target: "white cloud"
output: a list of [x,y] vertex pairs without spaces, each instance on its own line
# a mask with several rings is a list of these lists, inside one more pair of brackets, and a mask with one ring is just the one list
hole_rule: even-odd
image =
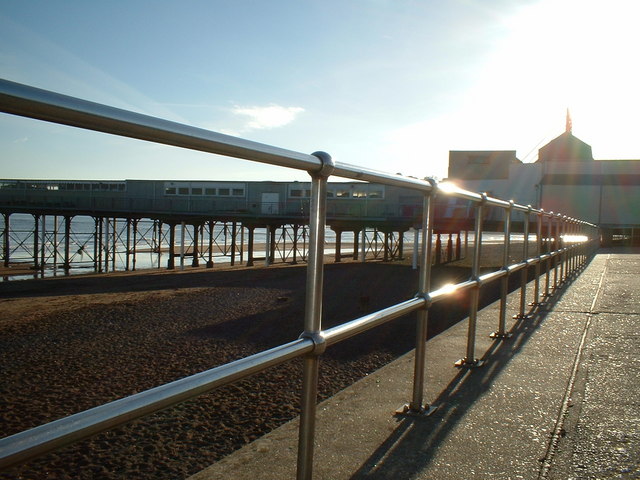
[[267,106],[261,106],[247,107],[237,106],[232,109],[233,114],[249,117],[244,127],[244,131],[252,130],[278,128],[291,123],[299,114],[305,111],[300,107],[285,107],[274,104]]

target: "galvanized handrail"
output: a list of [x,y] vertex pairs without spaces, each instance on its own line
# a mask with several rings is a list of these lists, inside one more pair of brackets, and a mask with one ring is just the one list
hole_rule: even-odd
[[[320,152],[309,155],[278,148],[38,89],[0,79],[0,111],[92,130],[308,171],[312,181],[310,217],[310,237],[304,331],[299,339],[263,352],[10,436],[0,440],[0,468],[4,469],[104,430],[149,414],[297,357],[304,357],[303,393],[298,456],[298,479],[310,479],[313,471],[313,444],[317,394],[318,358],[327,347],[411,312],[418,311],[414,376],[412,400],[403,410],[415,414],[428,414],[432,407],[423,403],[426,325],[429,306],[456,292],[470,290],[469,332],[465,357],[458,363],[462,367],[476,367],[482,363],[474,358],[479,286],[500,279],[505,283],[511,274],[522,269],[521,314],[523,309],[525,276],[530,266],[547,265],[545,295],[550,295],[549,288],[552,267],[554,289],[582,265],[597,246],[597,226],[549,212],[467,191],[453,185],[413,179],[332,161],[328,154]],[[424,197],[422,225],[419,291],[414,298],[326,330],[321,325],[323,270],[323,239],[326,216],[326,186],[329,175],[393,185],[421,191]],[[435,194],[452,196],[473,202],[476,206],[476,220],[471,278],[454,286],[431,291],[430,279],[432,258],[433,198]],[[502,208],[505,212],[505,252],[502,269],[481,276],[479,266],[483,234],[482,221],[485,208]],[[509,265],[511,216],[515,210],[526,215],[523,260]],[[528,257],[530,215],[537,215],[537,256]],[[499,327],[495,338],[505,338],[506,288],[502,288]],[[542,224],[547,218],[547,252],[542,252]],[[587,241],[569,237],[568,233],[587,236]],[[536,282],[541,270],[536,267]]]

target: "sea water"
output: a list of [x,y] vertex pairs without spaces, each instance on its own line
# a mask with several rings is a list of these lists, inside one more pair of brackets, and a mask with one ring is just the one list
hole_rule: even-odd
[[[34,232],[35,220],[32,214],[11,214],[9,232],[4,231],[4,224],[0,224],[0,237],[4,246],[5,235],[9,235],[9,259],[12,266],[18,265],[33,266],[34,242],[37,234],[39,264],[46,267],[29,275],[4,275],[1,280],[10,280],[92,272],[95,268],[94,257],[99,253],[103,271],[121,271],[127,269],[126,220],[116,220],[116,238],[113,242],[113,219],[108,224],[109,245],[103,245],[103,251],[95,253],[95,222],[93,217],[79,215],[72,218],[69,240],[70,266],[68,273],[63,268],[65,243],[64,232],[64,218],[51,216],[40,217],[38,232]],[[133,262],[133,255],[129,255],[129,269],[165,268],[169,257],[168,227],[164,224],[162,235],[158,235],[153,220],[141,219],[137,225],[135,266]],[[228,224],[216,223],[213,232],[214,241],[222,251],[217,251],[212,255],[214,264],[229,264],[231,260],[231,229]],[[189,224],[183,229],[176,225],[175,254],[179,255],[182,244],[187,249],[193,244],[193,228]],[[264,258],[266,253],[258,248],[267,244],[267,229],[257,227],[254,231],[254,243],[257,247],[253,254],[254,258]],[[237,245],[234,259],[246,261],[247,232],[238,228],[236,238]],[[344,231],[341,238],[342,242],[341,253],[346,255],[353,254],[354,231]],[[328,226],[325,231],[325,255],[335,254],[336,233]],[[482,238],[483,244],[495,244],[504,242],[504,234],[495,232],[484,232]],[[407,255],[411,251],[418,231],[411,229],[402,235]],[[308,230],[305,238],[298,238],[298,258],[307,253],[303,250],[308,246]],[[176,268],[191,264],[192,257],[176,256],[175,260]],[[207,248],[209,241],[208,229],[204,227],[201,242]],[[208,260],[208,252],[200,252],[200,265]],[[511,241],[523,241],[523,234],[512,234]],[[292,249],[293,239],[288,236],[285,240],[288,249]],[[474,240],[473,232],[468,232],[467,240],[471,245]],[[373,232],[367,232],[367,243],[373,240]],[[103,237],[107,236],[107,226],[103,225]],[[448,240],[448,235],[442,235],[443,244]],[[433,245],[437,241],[434,234]],[[2,258],[6,254],[3,247]],[[131,232],[130,242],[134,240]],[[109,260],[105,263],[105,254]],[[134,248],[131,242],[130,251]],[[381,242],[382,238],[375,239]]]

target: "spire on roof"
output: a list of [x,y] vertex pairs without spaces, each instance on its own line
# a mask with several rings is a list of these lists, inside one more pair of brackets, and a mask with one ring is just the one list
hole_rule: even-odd
[[567,108],[566,113],[566,133],[572,133],[572,120],[570,115],[569,108]]

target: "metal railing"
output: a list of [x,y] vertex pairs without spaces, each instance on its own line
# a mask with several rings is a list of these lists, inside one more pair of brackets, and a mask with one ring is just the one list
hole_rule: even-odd
[[[0,79],[0,110],[7,113],[124,136],[308,171],[311,178],[310,235],[306,282],[306,300],[303,332],[298,339],[263,352],[10,436],[0,440],[0,468],[4,469],[105,430],[155,412],[295,358],[304,357],[302,403],[299,435],[297,479],[310,479],[312,475],[319,357],[327,347],[412,312],[417,312],[415,360],[412,398],[403,410],[409,414],[428,414],[432,409],[423,401],[428,310],[430,306],[456,292],[470,290],[469,329],[466,354],[458,364],[462,367],[473,367],[481,365],[475,357],[476,322],[480,286],[502,279],[501,310],[495,338],[505,338],[507,278],[518,271],[522,272],[521,300],[519,316],[524,319],[525,291],[529,267],[535,266],[535,303],[539,303],[541,268],[545,266],[545,295],[551,295],[551,275],[554,290],[584,263],[597,245],[598,231],[596,226],[578,220],[463,190],[451,185],[403,177],[333,161],[327,153],[319,152],[309,155],[273,147],[66,96]],[[419,289],[415,297],[384,309],[326,330],[322,330],[323,251],[326,214],[327,179],[331,175],[410,188],[423,194],[423,205]],[[434,196],[447,195],[473,202],[475,206],[475,230],[471,279],[456,285],[431,291],[431,278]],[[502,269],[480,275],[480,261],[484,217],[488,208],[498,208],[504,211],[504,260]],[[523,217],[525,234],[522,261],[508,265],[511,242],[511,220],[518,211]],[[528,257],[531,216],[535,216],[537,255]]]

